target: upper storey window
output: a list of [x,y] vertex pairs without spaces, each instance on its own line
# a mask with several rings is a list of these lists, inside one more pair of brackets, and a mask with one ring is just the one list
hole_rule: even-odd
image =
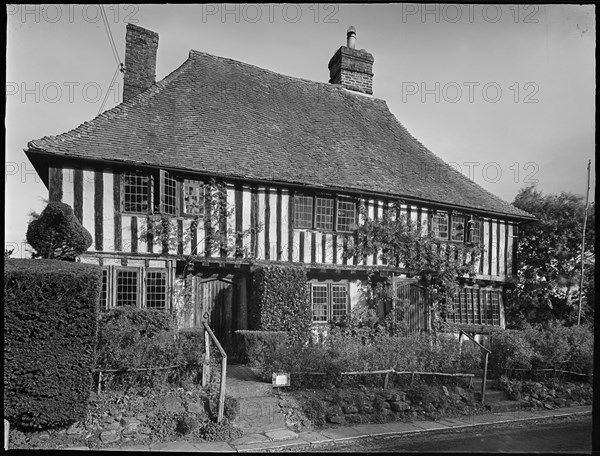
[[433,215],[432,220],[432,230],[435,236],[440,239],[457,242],[480,243],[480,220],[474,216],[470,216],[459,213],[450,213],[440,211]]
[[204,182],[196,180],[184,179],[183,184],[183,198],[184,212],[186,215],[199,216],[204,216]]
[[320,196],[312,195],[294,195],[294,228],[300,228],[315,229],[327,231],[351,232],[356,221],[356,202],[348,198]]
[[136,172],[127,172],[122,175],[123,179],[123,184],[122,209],[126,212],[146,214],[150,212],[151,204],[150,198],[151,196],[151,176]]

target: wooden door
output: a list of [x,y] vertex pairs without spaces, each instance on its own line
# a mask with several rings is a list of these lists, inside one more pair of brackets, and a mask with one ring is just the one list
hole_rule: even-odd
[[215,335],[225,350],[227,351],[231,349],[233,342],[233,293],[234,283],[228,280],[218,279],[210,279],[198,281],[195,326],[201,326],[203,321],[207,321]]
[[428,291],[412,281],[398,280],[394,283],[395,289],[395,306],[396,318],[407,323],[410,332],[426,331],[430,330],[430,320],[429,316],[430,308],[430,301]]

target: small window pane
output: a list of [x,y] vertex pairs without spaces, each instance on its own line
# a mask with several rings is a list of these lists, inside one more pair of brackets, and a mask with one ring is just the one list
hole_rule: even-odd
[[500,292],[496,291],[490,291],[491,298],[492,316],[492,324],[496,326],[500,326]]
[[119,270],[117,273],[117,285],[116,306],[125,306],[129,305],[133,306],[137,306],[138,284],[138,271]]
[[312,228],[313,202],[313,196],[304,196],[298,195],[294,197],[294,228]]
[[480,221],[474,217],[470,217],[472,218],[467,222],[468,234],[469,238],[467,239],[471,242],[475,244],[479,244],[481,237],[481,231],[480,225],[481,227]]
[[465,289],[461,290],[459,294],[460,304],[460,321],[458,322],[465,324],[468,322],[467,317],[468,312],[467,305],[467,301],[466,294]]
[[123,176],[124,183],[123,208],[125,212],[144,213],[148,213],[150,205],[149,202],[149,176],[136,173],[124,173]]
[[341,198],[338,202],[337,227],[337,231],[344,232],[348,232],[352,231],[352,227],[355,223],[356,213],[356,205],[354,201],[348,200],[342,200]]
[[204,216],[204,184],[200,181],[184,179],[184,210],[185,214],[191,215]]
[[347,311],[348,304],[348,300],[347,287],[344,285],[332,285],[332,319],[336,320],[346,315]]
[[313,321],[318,322],[327,322],[327,312],[328,298],[327,285],[312,285],[311,290],[311,295],[313,314]]
[[432,228],[435,236],[441,239],[448,239],[448,213],[439,213],[432,216]]
[[177,183],[171,174],[164,172],[163,191],[163,207],[162,211],[167,214],[176,215],[177,207],[177,195],[176,191],[177,187]]
[[457,215],[452,215],[452,226],[451,241],[464,241],[464,235],[466,219],[465,216]]
[[315,228],[320,229],[329,230],[333,230],[334,201],[332,198],[326,198],[316,197],[316,213]]
[[148,271],[146,277],[146,307],[152,309],[166,309],[167,298],[166,276],[166,272],[162,271]]
[[108,285],[108,270],[104,269],[102,271],[102,284],[101,291],[100,304],[101,310],[106,310],[107,308]]

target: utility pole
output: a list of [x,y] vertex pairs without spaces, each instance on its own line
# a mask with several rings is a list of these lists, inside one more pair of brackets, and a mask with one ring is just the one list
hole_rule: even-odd
[[585,241],[585,234],[587,221],[588,207],[589,192],[590,184],[590,174],[591,160],[588,160],[587,173],[586,201],[585,206],[585,211],[583,227],[582,233],[581,252],[581,274],[580,283],[578,313],[578,318],[577,323],[580,327],[580,323],[582,304],[583,289],[584,273],[584,263]]

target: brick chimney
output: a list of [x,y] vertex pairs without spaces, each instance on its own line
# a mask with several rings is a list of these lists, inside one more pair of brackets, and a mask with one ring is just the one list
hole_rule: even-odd
[[329,82],[333,84],[340,84],[350,90],[368,94],[372,94],[372,78],[373,80],[372,66],[374,59],[372,55],[363,49],[359,50],[355,49],[356,34],[356,30],[352,25],[347,32],[347,46],[341,46],[330,60],[328,67],[330,71],[330,78]]
[[159,34],[132,24],[127,24],[126,33],[126,40],[125,63],[123,95],[123,102],[132,98],[151,87],[155,82],[156,57],[157,53]]

